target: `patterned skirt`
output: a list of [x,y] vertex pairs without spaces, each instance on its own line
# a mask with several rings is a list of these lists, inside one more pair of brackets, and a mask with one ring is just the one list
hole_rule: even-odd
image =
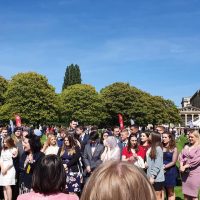
[[67,192],[72,193],[80,193],[81,191],[81,177],[82,177],[80,172],[74,172],[70,171],[66,173],[66,188]]
[[25,186],[23,182],[22,182],[19,188],[19,194],[21,194],[28,193],[32,191],[33,190],[26,187]]

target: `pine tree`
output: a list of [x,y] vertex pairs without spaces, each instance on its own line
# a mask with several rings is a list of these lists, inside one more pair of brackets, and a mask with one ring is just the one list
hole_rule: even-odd
[[77,65],[70,64],[72,65],[67,66],[65,74],[64,81],[62,88],[62,90],[66,89],[68,86],[76,84],[81,84],[81,74],[79,66],[76,64]]

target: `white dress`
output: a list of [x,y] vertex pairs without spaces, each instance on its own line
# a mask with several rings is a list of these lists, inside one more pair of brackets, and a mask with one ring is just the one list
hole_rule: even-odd
[[46,154],[44,155],[48,155],[52,154],[57,155],[58,153],[59,147],[57,146],[48,146],[44,153]]
[[4,167],[11,166],[11,167],[4,176],[1,171],[0,176],[0,186],[2,186],[15,185],[16,181],[15,180],[15,176],[16,172],[14,167],[13,165],[13,161],[12,156],[13,158],[13,152],[16,151],[16,148],[12,148],[10,149],[2,150],[1,154],[0,159],[1,162]]

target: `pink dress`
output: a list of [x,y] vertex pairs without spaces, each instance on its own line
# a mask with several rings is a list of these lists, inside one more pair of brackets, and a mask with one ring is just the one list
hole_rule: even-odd
[[78,196],[70,194],[59,193],[55,194],[49,195],[44,196],[43,194],[32,192],[28,193],[26,193],[18,196],[17,200],[79,200]]
[[190,168],[190,171],[187,173],[182,173],[182,190],[183,194],[194,197],[196,197],[198,196],[198,192],[200,188],[200,150],[200,146],[196,146],[198,147],[188,148],[184,148],[179,156],[179,161],[186,164],[189,164]]

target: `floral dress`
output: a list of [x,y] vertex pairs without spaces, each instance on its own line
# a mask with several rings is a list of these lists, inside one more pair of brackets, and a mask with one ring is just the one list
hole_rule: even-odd
[[[73,167],[68,167],[68,170],[66,172],[66,191],[70,193],[79,193],[81,190],[81,175],[80,171],[75,171],[71,168]],[[61,157],[63,164],[67,164],[67,167],[70,162],[70,161],[75,160],[74,158],[77,157],[76,153],[72,155],[69,154],[67,150],[66,149],[64,153]],[[77,169],[79,165],[79,159],[76,159],[76,160],[74,164],[72,165],[77,165]]]

